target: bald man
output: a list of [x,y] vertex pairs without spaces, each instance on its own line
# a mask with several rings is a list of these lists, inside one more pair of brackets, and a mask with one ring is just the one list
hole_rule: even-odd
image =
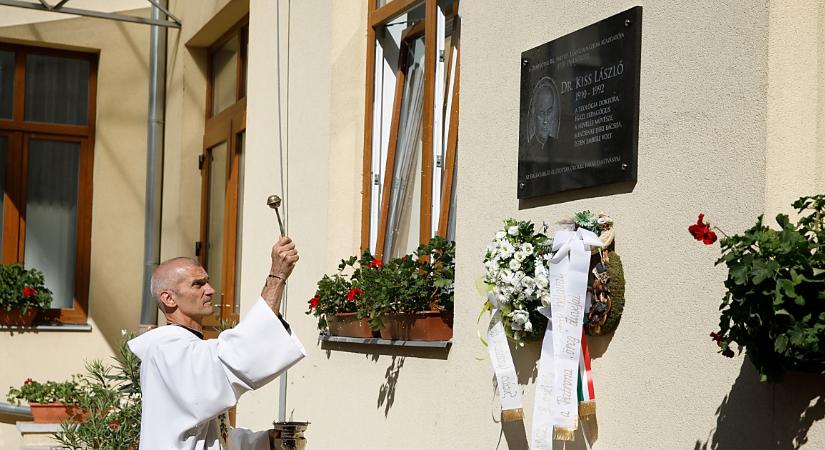
[[209,283],[209,276],[202,266],[191,258],[174,258],[160,264],[152,275],[151,290],[165,316],[168,325],[150,331],[130,341],[129,346],[141,361],[142,412],[140,442],[140,450],[215,450],[222,449],[245,450],[268,450],[272,445],[271,433],[228,427],[226,411],[236,404],[242,393],[264,386],[305,356],[304,348],[279,313],[284,286],[299,258],[294,242],[283,236],[272,248],[270,270],[259,299],[237,326],[220,334],[217,339],[203,340],[203,319],[213,314],[213,298],[215,291]]

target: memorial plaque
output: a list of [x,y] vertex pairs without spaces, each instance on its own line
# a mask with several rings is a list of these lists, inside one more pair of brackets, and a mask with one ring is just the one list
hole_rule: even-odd
[[522,53],[518,182],[517,192],[519,199],[623,181],[635,181],[637,174],[639,79],[642,7],[638,6]]

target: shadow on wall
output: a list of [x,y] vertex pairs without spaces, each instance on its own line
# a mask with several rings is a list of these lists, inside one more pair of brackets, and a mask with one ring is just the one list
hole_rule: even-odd
[[716,427],[710,431],[706,441],[697,440],[693,450],[760,449],[782,450],[807,448],[808,432],[814,423],[825,417],[825,376],[795,372],[786,374],[784,382],[776,384],[761,383],[754,366],[745,358],[738,376],[729,394],[724,397],[716,412],[717,418]]
[[377,363],[382,355],[391,356],[391,362],[385,372],[385,380],[379,388],[376,403],[376,409],[384,408],[384,414],[387,418],[394,404],[397,385],[401,371],[407,357],[430,359],[447,359],[451,346],[444,348],[427,348],[401,347],[378,344],[369,344],[323,341],[319,338],[320,346],[325,352],[327,359],[331,359],[332,351],[339,351],[364,354],[365,358]]
[[632,193],[636,185],[635,181],[631,182],[623,182],[608,184],[600,186],[585,188],[540,196],[531,198],[520,199],[518,209],[522,210],[551,205],[569,202],[577,200],[588,199],[611,196],[617,194]]
[[384,414],[386,418],[394,403],[395,397],[396,387],[400,371],[404,364],[406,358],[404,357],[393,356],[390,364],[385,373],[385,383],[383,383],[379,389],[379,393],[377,401],[377,408],[384,407]]

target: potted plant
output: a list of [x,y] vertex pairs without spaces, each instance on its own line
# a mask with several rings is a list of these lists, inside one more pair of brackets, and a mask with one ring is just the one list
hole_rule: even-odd
[[372,327],[380,329],[380,336],[385,339],[420,340],[448,340],[452,337],[455,242],[436,236],[429,243],[422,245],[412,254],[391,260],[378,270],[361,270],[354,278],[354,284],[362,289],[364,293],[363,307],[359,313],[368,318]]
[[377,331],[383,339],[426,340],[449,340],[452,336],[453,288],[455,243],[436,236],[428,244],[420,246],[415,253],[385,262],[375,258],[368,252],[363,253],[360,258],[352,257],[341,261],[337,273],[331,276],[326,275],[320,280],[314,297],[310,299],[308,313],[318,317],[319,330],[329,329],[330,334],[341,336],[372,337]]
[[743,349],[759,372],[761,381],[779,381],[786,370],[798,370],[825,373],[825,230],[822,223],[825,218],[825,194],[799,198],[793,205],[799,213],[799,220],[794,224],[786,214],[779,214],[776,218],[779,229],[770,228],[764,224],[761,215],[754,226],[740,234],[727,236],[719,229],[704,222],[704,215],[700,214],[697,222],[688,229],[695,239],[710,245],[717,241],[715,230],[722,233],[721,245],[722,255],[715,263],[727,265],[728,274],[724,284],[727,290],[722,300],[719,331],[709,333],[725,357],[734,357],[734,342],[741,353]]
[[82,421],[85,416],[82,409],[78,405],[81,392],[78,376],[73,376],[69,381],[61,382],[49,381],[42,383],[28,379],[18,388],[12,387],[8,390],[7,400],[11,403],[20,405],[21,401],[26,401],[30,406],[35,423],[59,423],[69,421]]
[[79,449],[138,449],[142,403],[140,387],[140,361],[129,349],[126,344],[134,335],[123,331],[123,336],[114,359],[114,365],[108,365],[98,360],[86,364],[86,372],[81,378],[81,387],[78,399],[79,406],[87,412],[87,419],[81,422],[61,422],[61,431],[55,434],[55,439],[61,444],[60,448]]
[[[314,296],[309,301],[307,314],[311,314],[318,318],[318,326],[320,330],[328,330],[331,335],[338,336],[369,338],[373,337],[373,331],[366,319],[357,313],[358,307],[362,300],[362,290],[353,286],[352,282],[343,272],[349,268],[357,272],[361,268],[355,266],[362,260],[358,260],[353,256],[346,260],[342,260],[338,267],[338,272],[330,276],[325,274],[319,282]],[[380,260],[371,259],[363,264],[373,269],[383,265]]]
[[0,265],[0,324],[14,326],[30,326],[38,312],[48,309],[52,301],[52,292],[45,287],[43,273],[36,269],[24,269],[20,264],[10,264],[8,265]]

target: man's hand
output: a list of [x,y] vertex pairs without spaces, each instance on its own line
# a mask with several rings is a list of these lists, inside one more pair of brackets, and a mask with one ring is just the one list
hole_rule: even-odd
[[299,258],[294,242],[288,237],[282,236],[277,243],[273,245],[271,252],[271,262],[270,275],[281,278],[285,281],[290,275]]
[[281,297],[286,280],[291,274],[299,258],[295,245],[289,237],[282,236],[277,243],[273,245],[271,252],[271,267],[263,289],[261,295],[264,300],[270,307],[274,313],[279,314]]

